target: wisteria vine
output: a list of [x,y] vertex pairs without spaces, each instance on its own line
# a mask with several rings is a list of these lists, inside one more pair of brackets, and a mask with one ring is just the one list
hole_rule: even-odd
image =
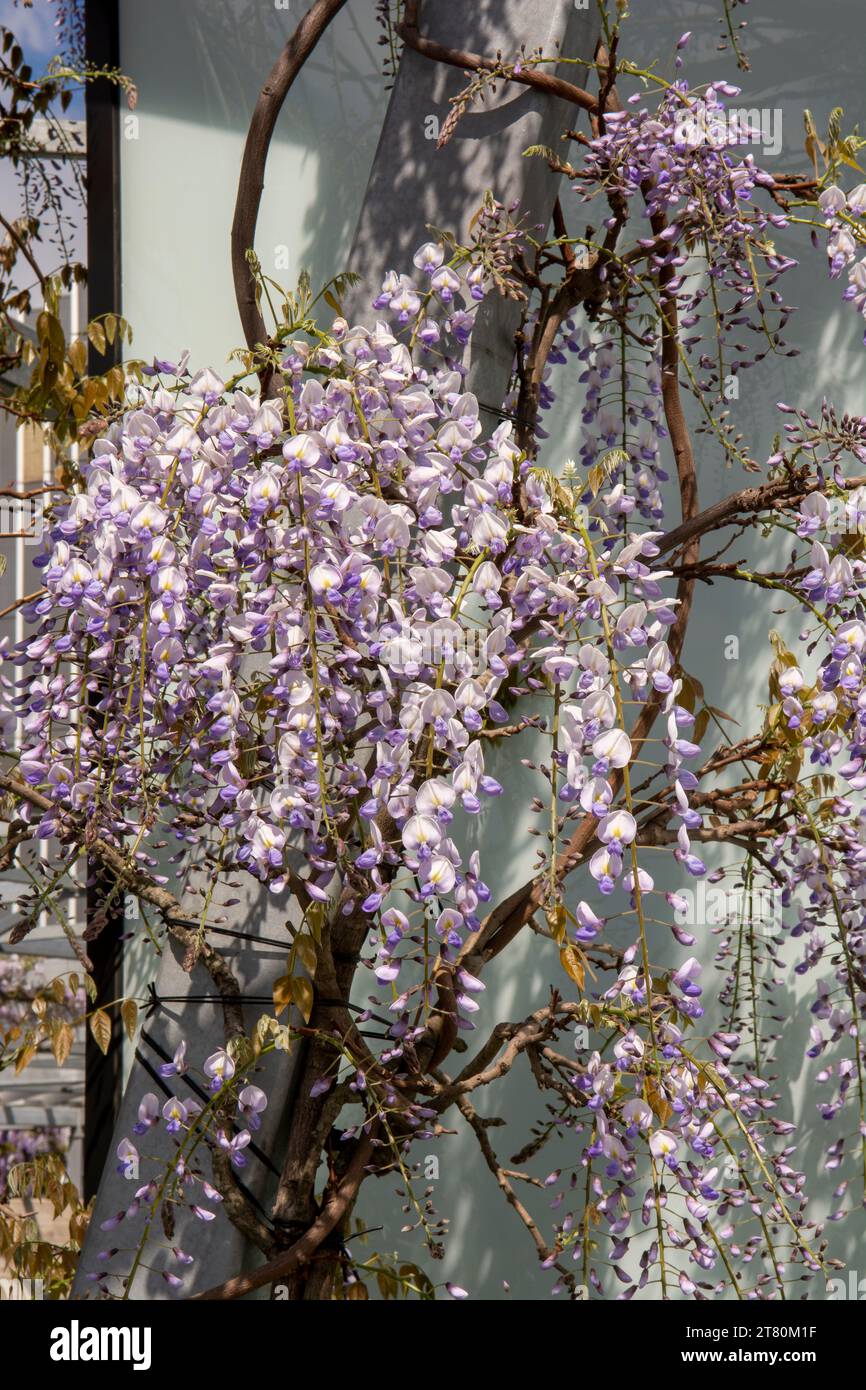
[[[551,1275],[554,1293],[796,1298],[831,1267],[822,1220],[812,1214],[794,1127],[773,1084],[774,996],[789,935],[803,945],[798,975],[815,977],[810,1057],[818,1061],[830,1172],[856,1152],[857,1177],[839,1182],[837,1219],[866,1198],[863,1050],[866,707],[863,528],[866,482],[846,466],[866,461],[866,422],[785,408],[777,452],[761,465],[730,422],[723,383],[788,348],[782,278],[795,262],[774,245],[798,220],[783,186],[724,135],[728,82],[693,91],[616,62],[615,50],[596,54],[599,97],[573,89],[591,117],[579,167],[565,166],[587,234],[541,240],[490,197],[465,247],[443,233],[417,249],[412,273],[389,272],[366,323],[313,325],[309,293],[290,298],[261,359],[234,378],[159,359],[128,383],[126,404],[78,462],[73,494],[52,513],[24,641],[6,654],[3,785],[26,832],[50,847],[38,888],[19,902],[19,942],[82,857],[100,860],[183,948],[186,967],[203,962],[224,1002],[226,1046],[202,1059],[194,1099],[183,1090],[193,1037],[159,1071],[169,1093],[148,1092],[117,1162],[136,1177],[158,1126],[173,1149],[104,1229],[123,1232],[87,1274],[101,1294],[122,1297],[161,1243],[161,1277],[180,1290],[188,1257],[174,1230],[181,1210],[208,1222],[219,1205],[262,1247],[266,1264],[213,1293],[233,1298],[280,1277],[303,1282],[305,1261],[350,1214],[367,1175],[394,1175],[432,1255],[442,1255],[447,1225],[417,1193],[415,1142],[445,1139],[447,1113],[456,1107]],[[734,745],[681,657],[696,583],[725,578],[790,596],[803,615],[802,658],[777,638],[763,727]],[[340,1147],[313,1222],[286,1252],[237,1184],[268,1101],[256,1078],[262,1055],[303,1045],[304,1112]],[[299,906],[274,1007],[248,1037],[214,928],[238,872]],[[502,901],[495,867],[468,849],[473,819],[511,799],[497,776],[502,748],[525,751],[538,856],[527,885]],[[571,1161],[542,1180],[504,1167],[471,1098],[523,1058],[544,1098],[545,1115],[514,1162],[530,1166],[555,1134]],[[491,432],[466,381],[476,305],[495,289],[522,300],[522,323],[502,422]],[[484,969],[525,929],[557,966],[548,997],[526,1020],[495,1021],[485,1000]],[[866,198],[830,184],[806,200],[828,233],[831,275],[849,274],[848,299],[866,313],[856,253]],[[778,573],[699,554],[701,536],[760,525],[790,532],[792,559]],[[691,394],[700,438],[761,481],[702,513],[683,393]],[[739,911],[717,925],[718,997],[710,1002],[707,942],[688,929],[688,892],[734,885]],[[583,433],[577,461],[545,459],[543,414],[579,378]],[[367,1268],[343,1243],[333,1259],[331,1293],[349,1297]],[[554,1218],[546,1230],[514,1194],[519,1178],[551,1191]],[[175,894],[193,856],[206,865],[208,886],[195,906]],[[620,104],[615,76],[642,79],[636,99]],[[431,1296],[417,1269],[387,1276]],[[527,77],[498,62],[496,80]]]

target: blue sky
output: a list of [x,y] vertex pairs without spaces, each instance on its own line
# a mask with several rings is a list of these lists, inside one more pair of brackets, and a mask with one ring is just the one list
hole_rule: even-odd
[[26,6],[20,1],[16,5],[13,0],[0,0],[0,24],[15,32],[28,59],[35,71],[43,70],[56,49],[54,22],[54,6],[50,0],[33,0],[32,6]]
[[[36,0],[29,6],[9,0],[0,0],[0,25],[12,30],[21,45],[26,60],[37,74],[43,73],[57,50],[57,40],[55,26],[55,5],[49,0]],[[18,181],[12,170],[5,166],[0,168],[0,206],[7,217],[18,217],[21,211],[21,201]],[[78,93],[66,113],[69,118],[82,118],[84,113],[83,97]],[[46,259],[46,267],[53,270],[56,259],[49,252]],[[82,255],[82,245],[75,245],[74,254]]]
[[[51,58],[57,54],[57,38],[55,26],[56,7],[52,0],[32,0],[32,4],[26,6],[22,0],[0,0],[0,25],[12,30],[18,39],[25,54],[25,59],[38,75],[45,71]],[[71,117],[83,116],[83,99],[77,94],[68,113]]]

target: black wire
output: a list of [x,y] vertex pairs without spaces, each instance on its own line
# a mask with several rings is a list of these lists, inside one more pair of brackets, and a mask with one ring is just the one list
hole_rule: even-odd
[[[150,983],[147,988],[150,1001],[147,1011],[148,1018],[161,1005],[167,1003],[204,1002],[214,1002],[221,1003],[225,1000],[222,994],[210,994],[175,996],[158,996],[154,985]],[[273,1004],[273,996],[242,995],[244,996],[227,996],[232,1002],[247,1003]]]
[[[218,993],[210,994],[175,996],[157,995],[155,986],[151,981],[147,988],[150,1003],[147,1007],[147,1018],[163,1004],[168,1003],[201,1002],[222,1002],[226,996]],[[366,1013],[370,1012],[363,1006],[354,1004],[347,1000],[317,997],[316,1002],[322,1006],[343,1007],[358,1013]],[[273,1004],[273,996],[239,995],[230,997],[236,1002],[243,1003]],[[390,1020],[371,1013],[368,1016],[381,1024],[390,1026]]]
[[[289,949],[291,945],[291,940],[279,941],[273,938],[257,936],[240,931],[214,926],[207,924],[205,930],[209,932],[225,936],[237,938],[255,944],[272,945],[283,950]],[[200,923],[195,925],[200,927]]]
[[[249,1203],[257,1208],[264,1222],[273,1230],[273,1225],[267,1211],[256,1197],[235,1173],[235,1181],[237,1186]],[[171,1090],[166,1085],[164,1080],[151,1066],[145,1056],[141,1053],[140,1049],[136,1049],[135,1057],[138,1062],[148,1073],[166,1095],[171,1096]],[[250,1149],[255,1151],[257,1156],[267,1163],[266,1158],[250,1144]],[[188,1083],[194,1088],[194,1083]]]
[[[166,1085],[165,1079],[155,1072],[144,1055],[136,1048],[136,1057],[158,1083],[164,1094],[171,1096],[171,1088]],[[171,1062],[171,1057],[154,1038],[142,1028],[139,1036],[166,1063]],[[250,1141],[249,1149],[275,1176],[280,1177],[280,1171],[254,1141]],[[202,1100],[207,1102],[210,1098],[207,1092],[191,1077],[185,1074],[184,1079],[188,1087]],[[232,1127],[237,1133],[240,1127],[233,1121]]]
[[501,408],[485,403],[479,399],[478,403],[480,408],[493,415],[503,420],[508,420],[516,423],[520,423],[520,417],[512,412],[506,411]]

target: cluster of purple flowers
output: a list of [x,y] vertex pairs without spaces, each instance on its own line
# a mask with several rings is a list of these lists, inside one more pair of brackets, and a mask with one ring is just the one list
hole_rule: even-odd
[[[166,818],[181,842],[197,838],[189,812],[233,841],[237,862],[278,892],[286,884],[290,849],[304,852],[306,892],[325,901],[339,870],[349,870],[370,919],[387,910],[380,971],[395,977],[402,916],[387,900],[394,885],[438,903],[437,934],[447,952],[479,925],[478,905],[490,896],[475,855],[465,861],[449,828],[457,812],[472,816],[502,788],[485,770],[484,733],[509,720],[500,697],[521,688],[561,687],[563,800],[577,799],[598,817],[600,844],[591,871],[605,893],[613,890],[634,825],[628,813],[609,814],[608,772],[628,765],[632,747],[618,717],[601,618],[606,613],[633,698],[662,693],[673,767],[697,751],[681,734],[693,717],[679,705],[664,634],[675,613],[652,566],[654,531],[623,535],[618,525],[632,510],[622,481],[599,500],[599,515],[612,519],[610,534],[593,543],[557,514],[547,490],[522,460],[507,422],[484,441],[478,407],[451,360],[433,370],[416,362],[391,327],[352,328],[338,319],[326,348],[294,346],[282,365],[290,388],[285,402],[228,390],[212,372],[146,387],[82,465],[82,488],[55,519],[42,563],[46,592],[26,613],[36,626],[14,658],[26,673],[13,702],[24,733],[19,775],[52,799],[38,826],[41,837],[62,833],[65,817],[82,813],[94,830],[117,843],[137,833],[139,859],[151,863],[144,823]],[[431,244],[415,256],[428,286],[389,275],[376,306],[400,322],[409,314],[424,333],[430,297],[449,307],[459,287],[471,298],[480,281],[473,267],[462,280]],[[694,779],[683,769],[681,851],[689,867],[687,791]],[[76,721],[86,691],[99,717],[83,728]],[[530,510],[515,526],[515,489],[523,485]],[[529,628],[544,635],[540,646],[521,639]]]
[[818,199],[819,206],[826,218],[828,260],[830,278],[837,279],[847,272],[848,283],[843,296],[846,302],[851,302],[862,317],[866,318],[866,256],[860,256],[864,243],[862,219],[866,211],[866,183],[861,183],[847,193],[834,183],[822,191]]
[[[175,1241],[175,1221],[185,1211],[201,1223],[214,1221],[223,1196],[194,1158],[201,1141],[227,1156],[232,1169],[240,1170],[247,1165],[247,1150],[268,1103],[265,1091],[239,1074],[235,1060],[226,1049],[219,1048],[203,1061],[200,1074],[206,1098],[202,1102],[193,1094],[160,1098],[154,1091],[143,1094],[134,1131],[136,1141],[126,1137],[117,1145],[117,1173],[131,1181],[140,1181],[143,1162],[157,1170],[152,1177],[135,1188],[130,1204],[102,1222],[100,1229],[110,1233],[143,1216],[143,1226],[135,1226],[134,1269],[146,1254],[149,1261],[154,1256],[153,1239],[159,1241],[157,1217],[161,1215],[165,1246],[170,1264],[189,1266],[195,1259]],[[128,1277],[108,1267],[120,1255],[129,1256],[130,1248],[117,1245],[98,1253],[99,1269],[88,1272],[87,1278],[104,1292],[110,1292],[112,1280]],[[186,1042],[181,1040],[170,1062],[160,1065],[159,1072],[166,1081],[190,1073]],[[141,1151],[152,1132],[164,1126],[171,1154],[150,1157]],[[160,1271],[161,1277],[171,1289],[181,1289],[184,1280],[169,1267]],[[167,1233],[169,1209],[171,1234]]]
[[[788,225],[788,215],[780,209],[767,210],[756,195],[774,187],[774,180],[741,145],[748,136],[727,104],[740,90],[726,82],[714,82],[696,95],[682,78],[666,88],[656,109],[641,105],[640,93],[629,102],[636,109],[606,112],[603,132],[593,139],[578,187],[588,201],[604,193],[611,205],[603,227],[612,236],[627,215],[640,217],[649,225],[634,249],[644,251],[649,280],[640,272],[641,258],[632,254],[628,262],[609,253],[608,274],[621,283],[619,294],[651,294],[657,312],[671,298],[676,302],[680,331],[680,348],[694,355],[696,366],[690,369],[692,384],[711,397],[724,391],[725,373],[734,375],[762,360],[768,351],[781,351],[780,334],[792,312],[777,287],[778,279],[797,262],[775,251],[773,232]],[[765,341],[754,351],[736,339],[745,329]],[[775,312],[775,323],[768,322],[768,305]],[[704,274],[694,276],[700,256]]]
[[[490,771],[490,749],[524,706],[553,745],[548,765],[535,769],[550,795],[554,832],[538,878],[549,881],[548,921],[560,921],[559,832],[575,816],[592,818],[588,896],[564,915],[575,951],[603,940],[609,920],[638,924],[585,1018],[617,1037],[611,1049],[580,1054],[560,1077],[561,1127],[583,1136],[571,1186],[581,1185],[585,1215],[557,1218],[556,1260],[569,1252],[600,1288],[593,1246],[606,1231],[614,1271],[629,1297],[658,1273],[687,1293],[724,1286],[732,1261],[750,1263],[763,1236],[741,1238],[736,1212],[756,1209],[748,1164],[791,1237],[785,1259],[819,1268],[801,1231],[802,1184],[765,1081],[735,1057],[741,1040],[733,1030],[711,1032],[708,1058],[688,1030],[703,1015],[699,960],[691,955],[661,981],[647,951],[646,908],[664,897],[644,863],[630,777],[636,756],[623,706],[651,703],[661,719],[662,770],[671,789],[675,860],[691,878],[707,873],[693,842],[704,821],[695,803],[696,720],[668,640],[678,610],[657,547],[664,515],[662,356],[656,328],[626,357],[613,315],[591,339],[566,320],[556,351],[577,355],[586,392],[581,465],[554,481],[525,456],[507,419],[487,438],[461,359],[487,279],[482,261],[429,242],[414,257],[415,274],[386,276],[372,329],[336,319],[327,336],[284,344],[280,394],[268,399],[205,370],[158,362],[81,466],[81,487],[49,524],[41,595],[24,610],[32,629],[11,658],[19,673],[3,719],[20,778],[51,802],[47,811],[25,810],[43,838],[99,834],[159,875],[156,852],[167,827],[185,852],[204,838],[218,838],[223,868],[245,870],[275,893],[300,880],[309,900],[368,915],[375,952],[367,961],[387,995],[388,1031],[371,1079],[335,1048],[336,1069],[348,1067],[354,1098],[371,1108],[429,1023],[439,969],[450,970],[493,894],[478,851],[466,852],[468,820],[503,790]],[[730,88],[716,83],[698,100],[677,83],[654,111],[611,112],[590,148],[585,177],[611,201],[606,231],[616,233],[624,204],[640,201],[649,232],[631,266],[609,256],[614,310],[640,294],[675,306],[687,335],[681,345],[709,380],[722,368],[702,351],[708,297],[720,345],[743,326],[765,332],[764,296],[787,316],[774,282],[790,264],[763,239],[786,218],[762,212],[753,197],[769,177],[718,140],[694,141],[682,121],[719,123]],[[860,722],[864,621],[854,608],[864,566],[815,540],[803,597],[843,617],[815,691],[792,665],[779,678],[789,728],[809,717],[807,748],[827,768],[851,732],[844,775],[856,790],[866,758]],[[184,1138],[208,1118],[195,1100],[143,1098],[137,1134],[162,1124],[177,1145],[171,1200],[210,1221],[217,1190],[186,1158]],[[788,836],[772,847],[773,860],[810,891],[809,938],[839,898],[813,838]],[[862,817],[853,805],[832,854],[851,959],[866,952],[852,905],[860,888]],[[239,1128],[217,1127],[209,1141],[240,1168],[265,1100],[255,1085],[238,1092]],[[460,965],[455,978],[456,1026],[471,1031],[483,983]],[[215,1095],[236,1084],[232,1056],[220,1049],[203,1067]],[[153,1179],[105,1229],[158,1206],[164,1191]],[[687,284],[688,261],[699,243],[713,244],[709,287]],[[624,1263],[635,1224],[656,1233],[630,1273]],[[816,535],[824,521],[817,495],[803,508],[803,534]],[[850,1033],[851,1012],[822,995],[837,1035]],[[422,1132],[437,1110],[415,1103],[403,1115]],[[757,1285],[772,1295],[782,1276],[775,1255]],[[138,1148],[124,1139],[118,1161],[137,1167]],[[331,1073],[315,1081],[316,1096],[333,1086]],[[536,710],[546,698],[556,713],[548,722]],[[183,1047],[168,1070],[186,1069]]]

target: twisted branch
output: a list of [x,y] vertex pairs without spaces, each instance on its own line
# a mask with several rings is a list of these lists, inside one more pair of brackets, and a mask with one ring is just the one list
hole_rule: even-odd
[[277,118],[287,95],[300,71],[327,28],[345,4],[347,0],[316,0],[301,21],[272,68],[260,93],[251,119],[243,154],[231,234],[231,261],[236,299],[245,339],[250,350],[267,342],[267,331],[256,297],[256,282],[247,259],[247,252],[253,248],[257,221],[264,184],[264,174],[269,149]]

